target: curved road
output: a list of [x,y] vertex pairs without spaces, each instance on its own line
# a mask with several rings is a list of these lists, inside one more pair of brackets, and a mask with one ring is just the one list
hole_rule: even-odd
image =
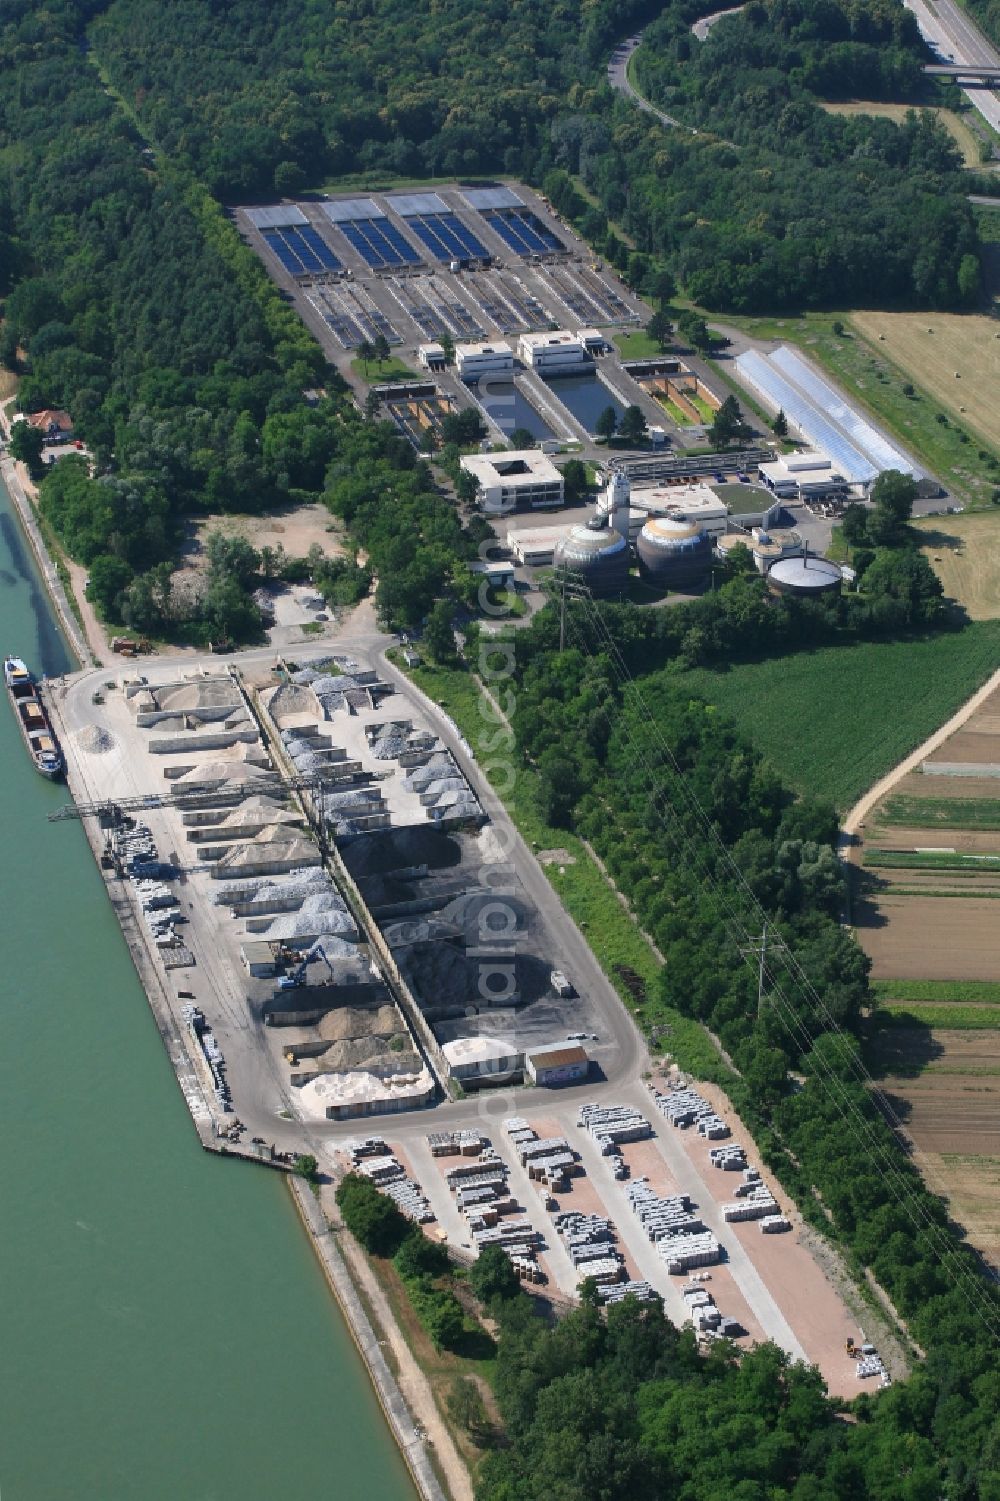
[[918,766],[923,759],[941,746],[948,737],[970,718],[1000,684],[999,668],[976,693],[962,705],[951,718],[862,796],[844,819],[840,838],[842,850],[847,846],[875,804],[895,785]]
[[676,128],[697,135],[698,131],[657,108],[636,90],[628,76],[628,64],[643,38],[639,32],[617,46],[609,60],[607,73],[610,86],[630,99],[638,108],[653,116],[668,128]]

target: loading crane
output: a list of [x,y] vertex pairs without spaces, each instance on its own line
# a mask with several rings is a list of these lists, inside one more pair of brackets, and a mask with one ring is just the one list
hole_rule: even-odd
[[273,780],[265,779],[209,791],[172,794],[168,793],[151,793],[133,797],[87,802],[73,802],[65,804],[47,815],[49,821],[96,818],[106,827],[114,827],[124,823],[131,814],[158,808],[171,808],[181,811],[224,807],[256,795],[282,794],[286,792],[317,792],[338,786],[336,780],[320,775],[297,778],[284,778],[276,774]]
[[320,940],[317,940],[304,954],[300,963],[295,969],[282,977],[278,983],[278,990],[283,991],[301,987],[304,983],[309,964],[315,959],[321,959],[325,964],[332,980],[334,976],[333,968]]

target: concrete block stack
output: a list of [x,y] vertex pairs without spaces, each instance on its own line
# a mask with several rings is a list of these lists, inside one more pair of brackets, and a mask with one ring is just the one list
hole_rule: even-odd
[[701,1219],[694,1213],[691,1199],[686,1195],[661,1196],[651,1189],[647,1179],[643,1178],[630,1185],[626,1192],[631,1207],[671,1273],[679,1273],[701,1266],[717,1263],[720,1258],[720,1247],[716,1237],[706,1230]]
[[[472,1138],[476,1138],[479,1156],[470,1157],[445,1171],[446,1182],[469,1226],[470,1238],[477,1252],[492,1244],[501,1246],[522,1280],[532,1283],[544,1282],[544,1275],[537,1261],[539,1236],[525,1216],[514,1217],[520,1207],[508,1188],[509,1168],[496,1152],[489,1138],[474,1132],[448,1133],[463,1139],[452,1146],[453,1151],[473,1151]],[[428,1140],[435,1155],[446,1155],[435,1151],[435,1140],[446,1133],[437,1133]]]
[[713,1106],[697,1091],[691,1088],[677,1086],[664,1093],[655,1091],[653,1096],[658,1109],[673,1126],[683,1129],[695,1124],[699,1135],[713,1140],[722,1139],[730,1135],[730,1128],[716,1113]]

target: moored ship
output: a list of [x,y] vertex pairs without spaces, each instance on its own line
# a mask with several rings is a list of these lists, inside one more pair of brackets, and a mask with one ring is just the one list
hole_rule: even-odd
[[36,768],[41,774],[51,780],[57,779],[63,770],[63,757],[34,679],[24,662],[8,655],[4,660],[4,680],[13,711],[29,753]]

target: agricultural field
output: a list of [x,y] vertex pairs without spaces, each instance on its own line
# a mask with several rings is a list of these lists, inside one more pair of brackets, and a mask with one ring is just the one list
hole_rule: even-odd
[[[942,348],[942,332],[953,324],[965,327],[977,345],[985,376],[990,376],[986,346],[1000,326],[983,315],[897,314],[855,312],[838,319],[823,312],[783,318],[728,317],[722,326],[737,329],[756,340],[788,342],[798,347],[823,368],[861,410],[866,410],[947,486],[949,493],[966,505],[987,506],[1000,482],[1000,438],[986,439],[960,407],[972,408],[973,360],[964,355],[970,374]],[[890,345],[887,329],[895,319],[909,320],[918,329],[922,327],[927,345],[938,339],[935,349],[948,373],[946,379],[927,367],[927,351],[921,347],[915,364],[910,368]],[[992,434],[997,432],[1000,412],[989,410],[989,386],[985,385],[975,398]],[[937,378],[947,393],[939,396],[933,387]],[[1000,364],[992,364],[994,390]],[[1000,362],[1000,337],[995,344],[995,360]],[[938,330],[937,335],[926,335],[928,325]],[[722,365],[717,370],[728,380]]]
[[[917,1151],[929,1183],[946,1194],[952,1214],[965,1226],[971,1240],[995,1266],[1000,1258],[1000,948],[1000,781],[986,769],[1000,766],[1000,691],[996,691],[918,769],[906,775],[870,813],[862,830],[860,891],[853,912],[857,937],[872,960],[877,1007],[868,1052],[869,1065]],[[954,775],[981,762],[983,775]]]
[[957,1024],[927,1025],[922,1018],[914,1025],[892,1026],[879,1033],[869,1050],[869,1063],[881,1089],[919,1155],[917,1160],[930,1185],[946,1195],[952,1215],[964,1226],[970,1240],[995,1268],[1000,1262],[1000,1027],[985,1030],[967,1027],[956,1018]]
[[[842,811],[939,726],[981,685],[1000,662],[1000,624],[981,621],[960,632],[916,640],[829,647],[762,662],[735,664],[725,670],[698,669],[685,673],[684,682],[694,692],[732,716],[794,788],[830,800]],[[1000,797],[1000,783],[993,783],[992,794]]]
[[1000,449],[1000,402],[996,399],[1000,377],[1000,326],[995,319],[979,314],[961,314],[857,311],[851,315],[851,322],[870,342],[884,343],[887,356],[909,373],[912,380],[995,450]]
[[[946,595],[961,605],[972,620],[1000,618],[1000,510],[918,520],[913,525],[922,536],[922,550],[941,582]],[[995,388],[1000,391],[1000,380]]]
[[[964,164],[968,167],[979,168],[981,163],[979,138],[959,114],[952,110],[933,106],[920,109],[920,113],[932,113],[941,125],[946,129],[961,152]],[[862,114],[891,119],[898,123],[902,123],[913,106],[905,103],[890,103],[882,101],[847,101],[843,102],[824,102],[821,107],[829,113],[844,115],[855,115]]]

